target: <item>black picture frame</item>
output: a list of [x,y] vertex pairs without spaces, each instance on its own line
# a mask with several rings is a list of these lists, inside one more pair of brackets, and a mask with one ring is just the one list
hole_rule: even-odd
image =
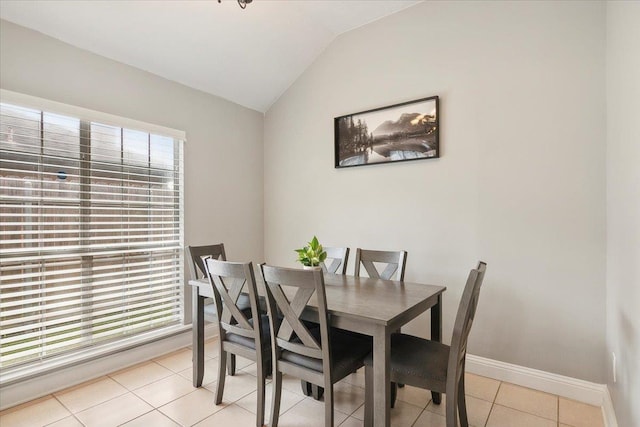
[[439,138],[439,96],[433,96],[415,100],[364,111],[334,118],[334,167],[341,168],[417,160],[434,159],[440,157]]

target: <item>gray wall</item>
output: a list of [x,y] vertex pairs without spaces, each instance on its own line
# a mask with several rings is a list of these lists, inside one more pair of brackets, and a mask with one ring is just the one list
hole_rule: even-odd
[[185,240],[187,245],[225,242],[229,258],[259,261],[263,260],[263,114],[118,62],[82,50],[36,32],[3,20],[0,24],[0,88],[186,131],[187,139],[185,146]]
[[[470,341],[470,353],[600,383],[605,381],[605,62],[605,4],[597,2],[426,2],[338,37],[265,115],[265,252],[268,262],[293,266],[294,250],[316,234],[324,244],[384,249],[408,249],[407,280],[447,285],[444,310],[444,335],[449,338],[456,309],[468,271],[480,258],[488,262],[488,271]],[[432,95],[441,96],[441,159],[335,170],[333,166],[333,118],[341,115]],[[428,331],[426,317],[410,325],[407,331],[424,335]]]
[[616,354],[617,364],[617,382],[613,382],[612,369],[607,363],[608,381],[620,426],[640,426],[640,165],[640,128],[637,123],[640,112],[640,2],[607,2],[607,264],[607,350]]

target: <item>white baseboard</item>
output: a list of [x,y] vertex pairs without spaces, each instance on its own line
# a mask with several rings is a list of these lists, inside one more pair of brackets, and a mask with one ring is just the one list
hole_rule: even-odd
[[466,364],[466,371],[475,374],[508,382],[592,405],[598,406],[602,408],[605,427],[618,427],[609,390],[605,384],[599,384],[534,369],[473,355],[467,353]]
[[618,425],[609,388],[606,385],[605,388],[606,388],[602,406],[603,415],[605,427],[618,427]]

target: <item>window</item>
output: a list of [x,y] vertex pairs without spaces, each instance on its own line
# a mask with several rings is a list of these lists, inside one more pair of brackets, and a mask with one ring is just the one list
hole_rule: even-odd
[[170,331],[184,323],[183,284],[183,228],[182,139],[177,131],[166,133],[141,130],[144,125],[133,127],[126,118],[119,127],[113,116],[103,121],[93,119],[100,114],[74,108],[76,115],[60,114],[3,102],[0,107],[0,370],[30,366],[99,345],[142,336],[151,331]]

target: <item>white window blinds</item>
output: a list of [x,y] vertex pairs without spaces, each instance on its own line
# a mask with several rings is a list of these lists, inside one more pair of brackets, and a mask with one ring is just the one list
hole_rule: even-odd
[[174,137],[120,127],[95,121],[10,104],[0,103],[0,293],[0,369],[42,361],[48,358],[149,331],[183,324],[182,199],[182,141]]

